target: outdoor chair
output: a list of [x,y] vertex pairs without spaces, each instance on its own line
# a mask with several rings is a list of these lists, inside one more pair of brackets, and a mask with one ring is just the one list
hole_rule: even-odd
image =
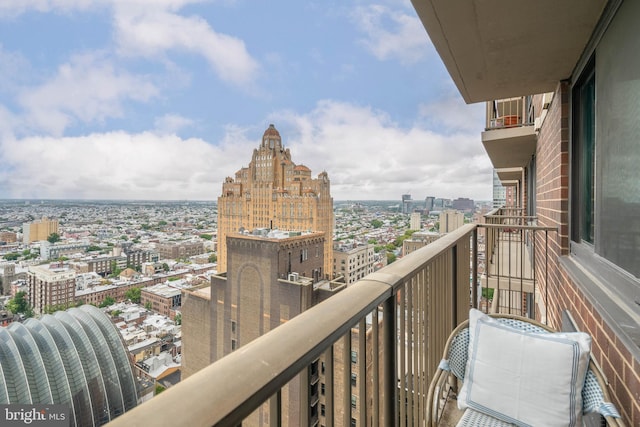
[[[430,384],[427,400],[427,426],[472,426],[553,425],[560,418],[565,417],[564,409],[568,408],[566,418],[555,425],[582,425],[588,414],[600,414],[596,416],[608,426],[623,426],[620,416],[610,400],[605,379],[599,368],[590,357],[590,337],[583,333],[558,333],[535,320],[511,315],[487,315],[472,308],[468,320],[462,323],[451,333],[445,348],[443,358]],[[576,351],[583,344],[587,345],[585,351]],[[527,396],[527,401],[521,400],[521,396]],[[584,343],[575,344],[574,339]]]

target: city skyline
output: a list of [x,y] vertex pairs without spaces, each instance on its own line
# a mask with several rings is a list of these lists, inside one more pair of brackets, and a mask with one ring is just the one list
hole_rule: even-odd
[[245,154],[258,145],[264,129],[273,122],[283,135],[283,144],[296,153],[297,161],[317,173],[328,171],[335,200],[394,200],[404,193],[491,200],[491,165],[479,142],[478,130],[483,127],[484,106],[464,104],[434,50],[409,1],[385,0],[372,4],[361,2],[345,5],[340,2],[268,4],[250,4],[244,1],[217,2],[181,0],[119,2],[115,0],[42,2],[32,0],[0,3],[0,119],[0,199],[215,200],[221,192],[220,183],[246,161]]

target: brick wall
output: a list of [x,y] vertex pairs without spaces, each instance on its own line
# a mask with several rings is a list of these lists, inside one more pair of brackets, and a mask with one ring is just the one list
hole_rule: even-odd
[[589,299],[558,263],[559,257],[569,255],[569,109],[570,93],[568,84],[562,81],[557,87],[545,121],[539,133],[536,156],[537,164],[537,178],[536,185],[538,222],[541,225],[558,227],[558,234],[552,233],[549,242],[549,273],[547,279],[543,272],[545,244],[539,239],[536,254],[536,262],[540,280],[539,294],[544,295],[548,292],[548,301],[538,307],[538,314],[541,318],[546,314],[548,322],[553,328],[560,330],[562,321],[562,311],[567,310],[575,320],[577,328],[590,334],[593,340],[592,347],[593,357],[602,368],[610,384],[610,394],[614,403],[628,425],[640,425],[640,363],[605,321]]

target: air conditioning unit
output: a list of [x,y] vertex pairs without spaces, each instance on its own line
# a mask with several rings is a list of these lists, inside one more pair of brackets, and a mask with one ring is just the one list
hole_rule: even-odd
[[288,277],[288,281],[295,282],[297,282],[299,279],[299,274],[296,272],[292,272],[294,273],[289,273]]

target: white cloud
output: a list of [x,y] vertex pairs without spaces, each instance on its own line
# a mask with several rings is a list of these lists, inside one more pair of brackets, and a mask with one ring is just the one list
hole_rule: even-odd
[[[485,118],[485,103],[480,103],[467,105],[457,91],[452,91],[449,95],[437,100],[435,100],[428,104],[421,104],[419,107],[419,114],[423,119],[425,124],[432,129],[439,129],[457,132],[463,131],[468,132],[477,132],[482,129]],[[443,86],[453,86],[449,80],[447,82],[443,82]]]
[[26,111],[26,123],[33,128],[45,131],[55,135],[61,135],[67,127],[75,121],[79,121],[87,123],[100,122],[110,117],[122,117],[124,100],[131,100],[143,102],[158,95],[158,89],[144,78],[116,68],[108,58],[95,54],[74,55],[68,63],[60,65],[55,76],[41,86],[24,90],[19,97],[19,102]]
[[108,10],[113,16],[114,38],[117,44],[119,52],[127,56],[140,56],[148,58],[163,59],[167,51],[186,51],[203,56],[215,72],[222,80],[239,85],[246,85],[253,82],[259,70],[259,64],[248,52],[243,40],[233,36],[215,31],[204,18],[196,16],[184,16],[179,14],[180,9],[189,4],[206,2],[206,0],[18,0],[0,0],[0,17],[13,17],[29,11],[63,13],[82,11]]
[[165,116],[159,117],[155,119],[155,128],[159,133],[164,134],[174,134],[183,128],[188,127],[194,124],[194,121],[188,118],[175,114],[166,114]]
[[203,56],[222,80],[240,85],[251,83],[255,79],[258,69],[258,63],[248,52],[242,39],[217,32],[203,19],[196,16],[186,17],[170,11],[179,7],[172,3],[170,7],[141,7],[140,3],[130,4],[126,1],[118,4],[114,17],[115,35],[120,53],[127,55],[150,57],[163,56],[166,51],[177,50],[185,50]]
[[433,48],[419,19],[414,15],[407,14],[398,9],[394,9],[378,4],[357,7],[353,12],[352,17],[356,24],[366,37],[360,40],[364,47],[380,60],[387,60],[393,58],[397,58],[403,63],[411,64],[417,62],[426,57]]
[[308,114],[285,112],[273,114],[272,121],[291,130],[291,135],[282,135],[291,150],[294,162],[306,164],[315,174],[325,170],[329,173],[334,199],[395,199],[408,190],[417,198],[433,195],[444,197],[470,197],[478,199],[490,199],[491,181],[491,166],[479,140],[479,123],[473,131],[441,134],[429,130],[418,124],[410,128],[402,128],[395,123],[383,112],[342,102],[322,101]]
[[243,157],[248,160],[255,144],[240,140],[227,141],[216,147],[200,139],[182,139],[174,135],[160,135],[148,132],[137,134],[128,134],[124,132],[111,132],[72,138],[32,137],[11,141],[5,140],[0,143],[0,161],[3,165],[0,174],[3,197],[20,198],[77,198],[100,199],[153,199],[157,200],[178,199],[215,199],[219,195],[224,177],[232,174],[242,165],[234,165],[232,159]]
[[[0,144],[0,196],[15,198],[163,199],[188,199],[215,200],[220,194],[223,180],[248,164],[264,130],[228,125],[223,138],[215,145],[196,138],[184,139],[174,135],[147,132],[136,134],[121,132],[99,133],[73,138],[31,137],[18,140],[4,139]],[[272,114],[265,123],[273,122],[281,133],[285,146],[290,149],[295,163],[308,165],[315,175],[326,170],[329,174],[334,199],[396,199],[408,190],[416,200],[431,195],[442,197],[470,197],[476,199],[489,199],[491,191],[491,166],[479,140],[480,123],[473,131],[450,131],[444,134],[428,130],[420,123],[408,128],[401,127],[384,112],[343,102],[327,100],[318,103],[313,110],[303,114],[284,111]],[[183,123],[183,118],[168,116],[159,121]]]

